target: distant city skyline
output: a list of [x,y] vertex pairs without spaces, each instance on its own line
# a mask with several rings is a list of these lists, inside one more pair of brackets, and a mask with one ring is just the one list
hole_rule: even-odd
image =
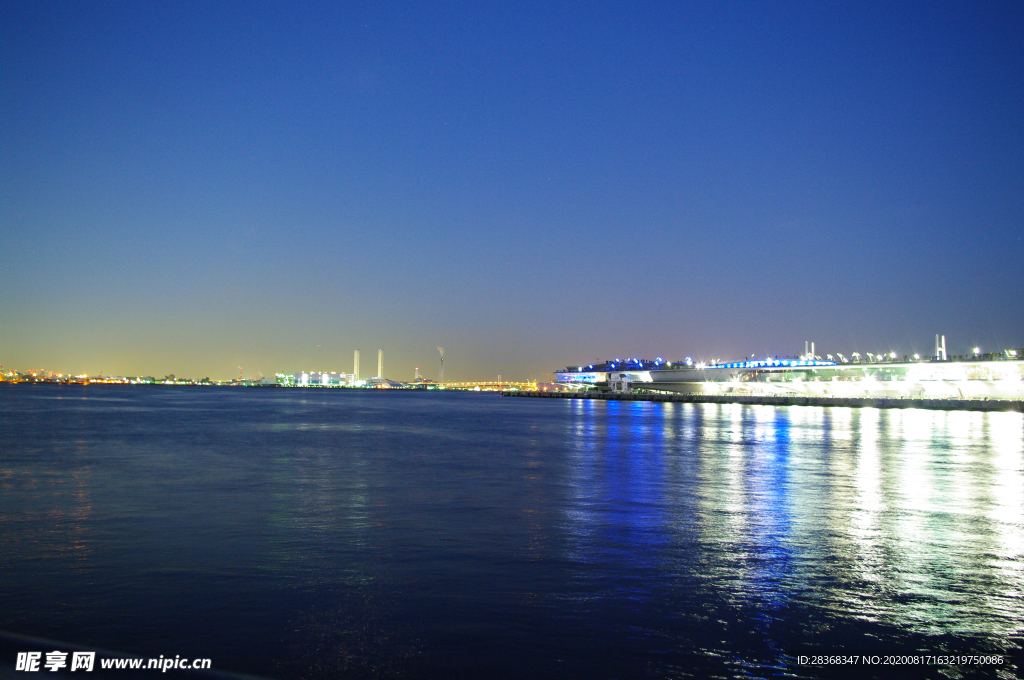
[[[554,367],[545,375],[528,377],[521,380],[548,381],[554,372],[565,368],[607,361],[628,361],[632,358],[655,361],[685,364],[719,363],[757,358],[786,357],[816,357],[841,362],[846,360],[842,352],[835,348],[818,351],[813,341],[804,341],[804,352],[754,352],[748,355],[728,356],[696,353],[696,356],[654,355],[640,355],[627,352],[614,353],[576,362],[566,362]],[[1013,352],[1015,356],[1022,347],[1008,346],[965,347],[957,352],[948,352],[937,344],[933,347],[918,350],[915,343],[913,351],[899,351],[892,348],[875,347],[875,351],[864,350],[864,360],[873,360],[874,356],[884,357],[888,360],[898,360],[904,356],[919,360],[937,356],[942,359]],[[307,366],[297,370],[258,370],[248,373],[239,365],[239,379],[251,379],[282,374],[295,375],[302,373],[324,373],[350,375],[356,380],[365,380],[360,368],[360,349],[354,349],[351,371],[336,367],[315,367]],[[67,369],[55,369],[45,365],[26,367],[6,366],[0,363],[0,373],[41,371],[65,375],[112,376],[146,376],[159,377],[170,375],[186,377],[179,373],[144,372],[78,371]],[[400,375],[387,375],[381,370],[383,365],[383,349],[378,349],[378,369],[374,377],[405,382],[422,378],[437,381],[444,381],[443,368],[439,368],[438,375],[431,378],[422,374],[419,366],[411,367],[412,376]],[[859,359],[862,353],[855,350],[847,350],[852,358]],[[230,380],[229,377],[202,376],[220,381]],[[490,380],[496,376],[483,376],[470,380]],[[198,376],[188,375],[188,379],[199,379]],[[501,373],[495,377],[500,381]]]
[[1024,243],[1024,6],[1019,3],[678,3],[571,5],[558,3],[397,5],[235,3],[150,5],[63,3],[5,2],[0,50],[0,360],[6,368],[219,378],[309,370],[350,371],[355,348],[385,349],[387,378],[440,377],[439,347],[445,347],[445,380],[545,379],[561,367],[619,356],[734,358],[799,354],[808,339],[822,351],[930,353],[935,333],[947,335],[950,354],[1024,346],[1024,316],[1019,299]]

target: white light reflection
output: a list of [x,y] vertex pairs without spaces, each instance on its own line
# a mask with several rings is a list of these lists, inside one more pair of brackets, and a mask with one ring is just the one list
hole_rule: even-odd
[[[671,569],[703,595],[770,621],[772,608],[785,603],[843,618],[867,620],[913,634],[942,634],[1004,637],[1019,629],[1019,607],[1024,590],[1024,421],[1020,414],[835,408],[689,404],[636,407],[573,399],[573,507],[570,543],[581,560],[614,528],[630,548],[622,559]],[[619,409],[617,429],[595,438],[596,422],[580,423],[594,407]],[[653,543],[636,532],[659,534],[662,526],[675,532],[671,543]],[[616,506],[641,509],[645,517],[608,511]],[[631,551],[656,548],[662,552],[656,560]]]
[[[847,600],[861,602],[865,611],[884,621],[929,634],[1007,635],[1015,630],[1021,587],[1021,418],[1015,414],[894,410],[878,415],[883,436],[873,443],[870,410],[864,410],[862,419],[857,480],[859,513],[852,524],[863,574],[874,574],[878,590],[858,592]],[[995,420],[1008,427],[990,427]],[[1002,574],[994,580],[996,563]]]
[[991,488],[992,503],[987,514],[992,521],[1002,525],[1016,525],[1011,541],[1005,545],[1006,550],[1002,556],[1020,558],[1024,552],[1024,546],[1021,541],[1021,520],[1024,513],[1024,484],[1021,479],[1024,468],[1024,429],[1020,415],[1011,413],[992,413],[987,415],[991,457],[994,478]]
[[[857,445],[853,452],[855,469],[854,473],[855,501],[852,513],[850,530],[858,553],[856,570],[860,579],[876,588],[884,581],[884,554],[881,532],[881,515],[885,508],[882,492],[881,457],[878,445],[878,423],[879,411],[875,409],[860,409],[859,414]],[[847,440],[852,440],[851,422],[848,417],[843,424]],[[846,411],[848,416],[854,409],[833,409],[837,411]]]
[[[697,444],[697,473],[696,522],[697,544],[705,566],[697,576],[704,584],[702,588],[734,604],[746,599],[751,586],[747,560],[751,556],[748,535],[748,511],[744,488],[746,480],[742,442],[743,414],[746,408],[740,404],[727,405],[705,404],[698,407],[702,423]],[[682,543],[687,537],[681,536]]]
[[983,603],[991,611],[1006,614],[1009,623],[1020,620],[1020,604],[1024,597],[1024,420],[1019,413],[988,413],[986,419],[988,426],[991,481],[986,515],[992,524],[995,541],[992,547],[993,558],[989,566],[995,570],[1002,587]]

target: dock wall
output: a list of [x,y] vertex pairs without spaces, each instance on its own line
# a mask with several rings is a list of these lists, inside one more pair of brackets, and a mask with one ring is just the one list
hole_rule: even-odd
[[1024,412],[1024,401],[1014,400],[919,399],[915,398],[852,398],[830,397],[780,396],[641,393],[530,391],[504,391],[502,396],[565,399],[583,399],[625,401],[640,401],[686,403],[739,404],[789,406],[900,408],[905,409],[909,408],[952,411],[1001,411]]

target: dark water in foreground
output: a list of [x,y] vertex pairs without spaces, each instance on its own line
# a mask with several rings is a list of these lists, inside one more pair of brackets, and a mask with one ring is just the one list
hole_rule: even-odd
[[1024,622],[1024,418],[1019,414],[512,399],[483,394],[158,387],[62,387],[0,386],[0,630],[146,656],[209,657],[215,669],[286,678],[371,677],[493,678],[738,677],[830,677],[833,670],[796,665],[796,655],[819,652],[997,652],[1010,654],[1002,668],[902,668],[901,677],[1017,677]]

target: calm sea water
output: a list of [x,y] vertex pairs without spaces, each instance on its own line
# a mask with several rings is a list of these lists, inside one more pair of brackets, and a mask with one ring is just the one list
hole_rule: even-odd
[[[144,656],[209,657],[215,669],[284,678],[375,677],[446,678],[831,677],[833,670],[797,665],[797,655],[843,651],[1007,653],[1002,668],[904,668],[903,677],[1018,677],[1024,613],[1024,425],[1021,414],[510,399],[488,394],[323,390],[8,385],[0,388],[0,630]],[[9,648],[0,666],[14,666]]]

